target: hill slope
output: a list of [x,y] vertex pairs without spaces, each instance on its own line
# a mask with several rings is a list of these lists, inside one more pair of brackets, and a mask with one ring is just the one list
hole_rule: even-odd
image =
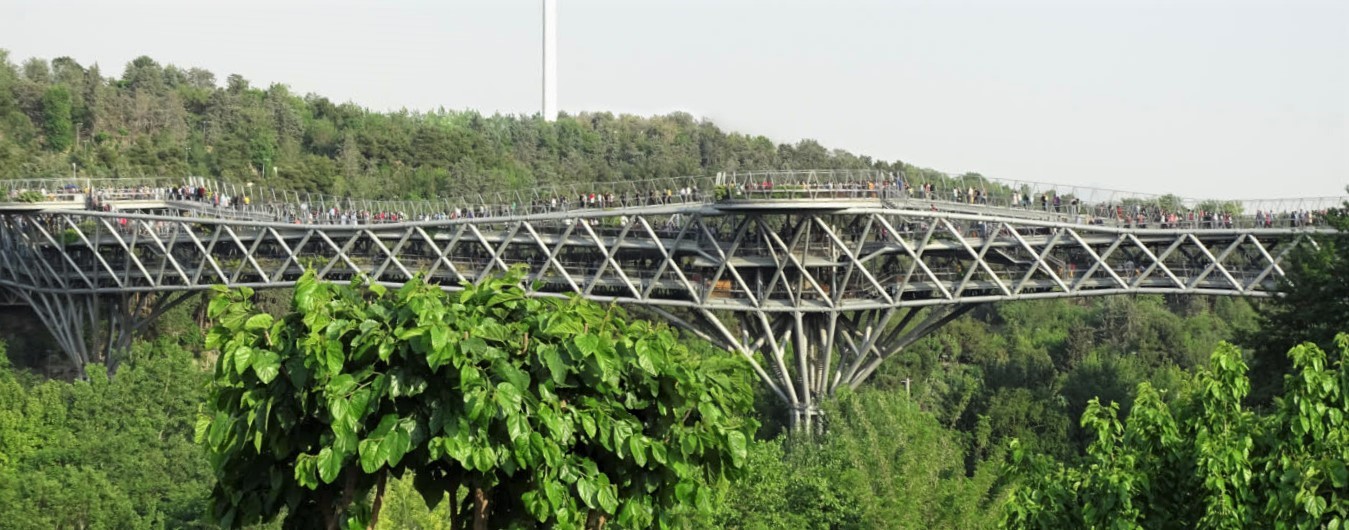
[[811,140],[779,145],[764,137],[725,132],[713,124],[682,113],[647,118],[606,113],[566,114],[550,124],[537,117],[485,115],[470,111],[376,113],[351,103],[338,104],[316,94],[295,95],[283,84],[257,89],[239,75],[229,75],[220,87],[214,74],[203,69],[163,66],[146,56],[128,63],[120,78],[105,76],[97,65],[84,67],[71,58],[29,59],[17,66],[0,49],[0,178],[68,176],[76,163],[80,175],[117,176],[205,175],[357,196],[429,196],[556,183],[644,179],[750,169],[799,168],[871,168],[914,174],[931,172],[896,162],[884,162],[825,147]]

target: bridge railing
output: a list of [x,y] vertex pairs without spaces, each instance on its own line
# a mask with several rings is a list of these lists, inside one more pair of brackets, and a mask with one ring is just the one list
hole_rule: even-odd
[[827,195],[830,190],[837,196],[878,197],[877,190],[901,191],[904,197],[946,202],[1008,207],[1041,206],[1041,199],[1052,209],[1054,197],[1059,197],[1061,205],[1069,205],[1075,198],[1080,204],[1159,204],[1170,209],[1198,209],[1206,207],[1236,207],[1253,212],[1259,210],[1325,209],[1339,206],[1347,197],[1271,199],[1195,199],[1166,194],[1143,193],[1100,187],[1076,186],[1025,180],[998,179],[974,175],[950,176],[934,176],[921,175],[910,177],[892,172],[868,170],[770,170],[728,173],[717,178],[717,185],[729,191],[729,197],[769,198],[775,195],[790,198],[807,197],[811,194]]
[[952,176],[923,174],[912,177],[876,170],[859,170],[778,170],[720,173],[714,175],[546,186],[520,190],[422,200],[375,200],[293,191],[200,177],[160,178],[77,179],[73,178],[0,180],[0,201],[16,201],[24,191],[38,191],[46,202],[88,203],[96,209],[109,202],[140,199],[197,201],[213,207],[223,216],[261,220],[333,224],[364,224],[418,220],[497,217],[591,209],[713,202],[720,200],[802,199],[875,199],[912,208],[923,208],[925,204],[968,208],[982,213],[1023,215],[1061,221],[1137,226],[1201,228],[1311,225],[1322,211],[1343,205],[1345,197],[1236,200],[1205,200],[1109,189],[990,178],[974,175]]
[[[108,200],[140,200],[144,199],[157,200],[164,198],[166,190],[183,185],[186,179],[158,177],[148,178],[77,178],[68,177],[64,178],[30,179],[0,179],[0,202],[65,202],[77,204],[101,197]],[[44,198],[40,201],[27,201],[23,195],[34,193]]]
[[[275,220],[342,224],[347,223],[363,224],[401,221],[496,217],[570,211],[589,208],[614,208],[709,202],[712,177],[676,177],[672,178],[552,186],[516,191],[424,200],[387,200],[341,197],[320,193],[245,187],[232,183],[210,184],[207,188],[211,194],[223,197],[219,205],[236,210],[256,212]],[[248,201],[239,201],[239,197],[249,197]]]
[[1039,217],[1061,221],[1198,228],[1277,226],[1301,226],[1315,224],[1318,215],[1327,210],[1342,207],[1349,197],[1230,200],[1205,200],[1093,187],[1067,186],[1043,182],[993,179],[975,175],[934,177],[925,175],[909,178],[899,174],[874,170],[774,170],[731,173],[717,176],[717,190],[720,198],[747,200],[770,199],[880,199],[914,208],[924,205],[966,206],[990,213],[1037,213]]

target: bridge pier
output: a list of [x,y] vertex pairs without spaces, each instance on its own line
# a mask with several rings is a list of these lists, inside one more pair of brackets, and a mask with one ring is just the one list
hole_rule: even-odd
[[[844,388],[855,389],[864,383],[885,361],[980,304],[966,303],[923,307],[909,306],[860,311],[820,312],[793,311],[772,313],[763,311],[736,313],[734,317],[740,331],[740,337],[733,336],[723,318],[711,312],[704,312],[696,334],[741,355],[750,362],[759,377],[782,401],[789,411],[788,421],[791,432],[817,432],[821,429],[822,403]],[[690,323],[681,319],[675,323],[689,329]]]
[[146,326],[164,313],[199,293],[190,291],[170,292],[136,292],[105,295],[42,291],[20,291],[16,293],[39,317],[82,378],[87,377],[86,368],[92,362],[102,362],[110,375],[116,372],[134,337],[145,330]]
[[31,292],[19,291],[20,296],[25,300],[49,331],[78,373],[81,379],[86,377],[85,367],[94,359],[91,336],[98,324],[97,296],[62,292],[35,291]]

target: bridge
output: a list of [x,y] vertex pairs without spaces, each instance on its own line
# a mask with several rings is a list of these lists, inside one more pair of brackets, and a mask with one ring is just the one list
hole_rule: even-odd
[[418,274],[450,291],[518,265],[527,268],[529,292],[537,296],[572,296],[634,308],[744,357],[767,387],[790,407],[792,425],[809,428],[821,399],[845,387],[858,387],[887,359],[980,304],[1003,301],[1142,293],[1271,296],[1284,273],[1281,264],[1293,248],[1315,243],[1308,235],[1330,232],[1319,216],[1346,201],[1343,197],[1273,201],[1202,201],[1098,189],[976,178],[917,181],[878,171],[766,171],[694,177],[536,188],[527,191],[420,201],[374,201],[265,189],[204,179],[0,181],[0,302],[32,307],[76,367],[102,359],[112,368],[135,334],[166,310],[216,285],[262,289],[290,287],[307,268],[329,281],[363,280],[396,287]]

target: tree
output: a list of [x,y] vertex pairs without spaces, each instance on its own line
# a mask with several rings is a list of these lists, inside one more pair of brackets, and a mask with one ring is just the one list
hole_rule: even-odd
[[1006,509],[1004,525],[1013,528],[1251,528],[1342,528],[1349,516],[1349,420],[1349,374],[1342,360],[1349,351],[1349,333],[1335,338],[1340,360],[1329,364],[1326,353],[1310,342],[1295,347],[1288,353],[1295,371],[1284,378],[1284,396],[1276,400],[1273,413],[1261,417],[1241,405],[1250,387],[1239,349],[1224,343],[1212,355],[1209,368],[1198,373],[1182,396],[1170,402],[1148,383],[1142,383],[1126,423],[1118,420],[1118,404],[1103,405],[1094,399],[1082,417],[1082,424],[1097,436],[1080,465],[1063,465],[1043,456],[1030,454],[1014,442],[1011,475],[1019,482]]
[[249,290],[220,291],[208,309],[215,326],[208,334],[206,347],[220,352],[206,410],[198,424],[198,440],[207,448],[217,483],[211,497],[213,513],[226,528],[273,518],[285,510],[287,524],[321,524],[327,528],[375,525],[388,479],[414,472],[414,485],[433,508],[448,492],[457,528],[503,528],[543,524],[561,528],[602,528],[610,520],[627,529],[670,524],[672,507],[710,510],[711,485],[743,473],[749,436],[757,425],[747,417],[752,389],[742,362],[728,355],[697,359],[668,328],[628,319],[621,310],[581,300],[526,297],[520,269],[452,295],[416,280],[391,293],[381,286],[320,284],[310,272],[296,284],[291,312],[277,319],[252,307]]
[[23,62],[23,69],[24,77],[28,80],[35,83],[44,84],[51,82],[51,71],[48,61],[37,58],[31,58]]
[[205,517],[204,498],[209,491],[209,473],[204,455],[192,442],[194,413],[204,396],[203,383],[207,380],[190,354],[175,345],[137,343],[132,357],[114,380],[106,378],[104,370],[94,368],[88,381],[38,380],[10,367],[0,344],[0,528],[199,528]]
[[189,69],[186,75],[188,84],[193,88],[209,90],[217,88],[214,74],[207,70],[194,67]]
[[1349,522],[1349,432],[1349,369],[1345,362],[1349,355],[1349,334],[1339,334],[1335,340],[1339,356],[1334,363],[1329,362],[1327,354],[1314,344],[1302,344],[1289,352],[1295,374],[1285,378],[1285,394],[1276,401],[1276,413],[1270,417],[1265,431],[1269,437],[1262,442],[1271,449],[1259,460],[1264,472],[1258,475],[1255,490],[1267,493],[1262,513],[1278,527],[1307,528],[1344,528]]
[[72,106],[71,95],[67,87],[63,85],[53,85],[45,91],[43,98],[43,116],[48,148],[54,151],[63,152],[70,148],[74,139],[74,128],[72,118]]
[[131,91],[145,90],[156,92],[163,88],[164,82],[164,70],[159,63],[147,56],[141,56],[136,58],[125,67],[121,81],[122,85]]
[[1338,233],[1313,238],[1317,245],[1298,245],[1283,263],[1285,277],[1279,281],[1282,295],[1266,302],[1261,311],[1258,330],[1244,333],[1240,341],[1254,349],[1255,376],[1253,382],[1257,402],[1268,403],[1284,375],[1291,368],[1290,358],[1283,353],[1302,341],[1309,341],[1334,354],[1333,339],[1349,319],[1349,203],[1343,208],[1326,212],[1326,220]]
[[942,426],[934,416],[900,392],[865,389],[856,393],[848,392],[825,403],[829,431],[816,440],[782,437],[755,445],[750,458],[753,463],[749,475],[725,490],[725,501],[715,520],[699,526],[735,529],[782,529],[787,530],[938,528],[990,528],[996,521],[996,508],[1006,499],[997,483],[998,464],[979,460],[971,474],[967,468],[968,447],[960,441],[961,433]]

